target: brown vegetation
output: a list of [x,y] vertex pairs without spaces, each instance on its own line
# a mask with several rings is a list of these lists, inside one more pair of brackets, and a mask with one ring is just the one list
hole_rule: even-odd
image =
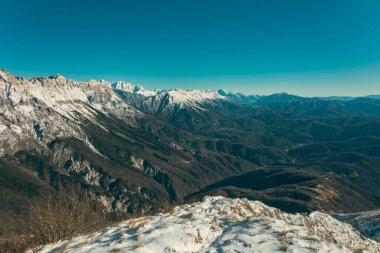
[[30,206],[29,223],[27,227],[28,232],[30,233],[35,244],[45,244],[73,237],[87,232],[94,231],[99,228],[103,227],[107,225],[107,220],[103,211],[93,205],[92,201],[85,195],[78,196],[74,194],[69,194],[65,195],[61,194],[49,195],[44,199],[39,199],[32,202]]
[[0,241],[0,252],[23,252],[26,248],[30,248],[71,238],[83,234],[95,231],[110,224],[110,222],[103,209],[95,205],[88,195],[83,194],[79,196],[73,193],[58,194],[50,194],[43,198],[30,201],[28,217],[28,221],[25,227],[24,235]]

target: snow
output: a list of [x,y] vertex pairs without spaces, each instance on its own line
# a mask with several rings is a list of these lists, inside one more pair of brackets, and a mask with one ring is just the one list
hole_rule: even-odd
[[111,85],[114,89],[119,90],[130,93],[137,94],[147,97],[153,98],[157,97],[161,98],[168,94],[170,103],[179,104],[185,104],[190,105],[194,103],[209,101],[217,99],[224,99],[224,97],[220,95],[217,91],[213,90],[205,90],[207,91],[199,90],[186,90],[180,89],[164,90],[160,89],[150,90],[144,88],[144,87],[125,82],[119,81]]
[[114,89],[121,90],[126,92],[139,94],[147,97],[152,96],[154,96],[158,94],[156,91],[148,90],[141,86],[132,84],[127,82],[122,81],[118,81],[118,82],[112,84],[112,86]]
[[[141,117],[143,114],[127,103],[114,92],[110,83],[102,81],[75,82],[58,74],[50,77],[24,78],[16,78],[6,71],[0,70],[0,102],[2,106],[0,109],[0,125],[2,126],[0,132],[4,132],[7,128],[7,134],[0,135],[0,155],[10,154],[22,149],[35,149],[37,144],[42,148],[46,147],[46,144],[58,137],[72,137],[77,138],[85,142],[94,152],[99,153],[96,149],[86,138],[85,131],[80,123],[92,122],[94,124],[99,126],[108,131],[98,119],[99,112],[109,115],[111,114],[123,120],[126,124],[131,125],[135,123],[135,117]],[[35,126],[39,127],[43,135],[38,137],[34,128]]]
[[131,160],[132,166],[139,169],[143,169],[144,168],[143,163],[144,165],[144,160],[141,158],[131,155]]
[[335,214],[332,216],[341,221],[347,222],[349,223],[357,229],[364,235],[369,237],[380,242],[380,210],[373,210],[371,211],[354,213],[350,214]]
[[218,90],[195,90],[173,89],[165,90],[167,89],[159,89],[149,90],[144,88],[144,87],[123,82],[118,82],[111,85],[116,90],[120,90],[132,94],[132,98],[136,94],[143,97],[136,100],[144,103],[148,106],[157,102],[166,99],[169,107],[174,106],[181,106],[191,107],[197,109],[202,109],[201,104],[215,104],[228,101],[228,102],[244,104],[251,104],[258,100],[261,96],[257,95],[247,95],[237,92],[232,92],[220,89]]
[[6,82],[8,79],[7,74],[5,70],[1,69],[3,70],[0,70],[0,77],[2,77]]
[[190,90],[174,89],[176,90],[172,90],[168,91],[168,94],[172,101],[177,103],[186,104],[196,102],[203,102],[218,99],[223,99],[223,97],[216,92],[218,91],[210,90],[203,91],[199,90]]
[[242,103],[249,103],[257,99],[259,96],[255,96],[251,95],[247,96],[241,93],[230,92],[223,90],[195,90],[173,89],[167,90],[163,89],[159,89],[149,90],[141,86],[121,81],[111,84],[114,89],[123,91],[128,93],[141,95],[147,98],[154,100],[158,99],[160,100],[167,96],[168,96],[170,104],[178,105],[195,106],[200,103],[211,103],[218,100],[225,100],[237,102]]
[[85,141],[87,145],[91,150],[105,158],[107,158],[102,154],[100,153],[98,149],[94,146],[86,134],[85,139]]
[[260,202],[243,199],[230,199],[222,197],[206,197],[203,202],[176,207],[169,213],[160,214],[153,216],[127,220],[114,227],[106,228],[99,232],[46,246],[40,249],[40,253],[57,252],[162,252],[290,252],[296,253],[307,252],[367,252],[380,253],[380,244],[369,239],[365,239],[348,224],[339,221],[324,213],[314,212],[307,216],[296,214],[288,214],[267,206]]

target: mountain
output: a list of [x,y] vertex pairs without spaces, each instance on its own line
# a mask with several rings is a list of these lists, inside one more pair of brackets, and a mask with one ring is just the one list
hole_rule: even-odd
[[122,223],[115,227],[108,228],[100,232],[51,245],[42,248],[39,252],[110,252],[122,251],[127,252],[314,252],[369,252],[376,253],[380,252],[380,243],[365,238],[349,225],[339,221],[324,213],[314,212],[307,215],[294,215],[285,213],[256,201],[250,201],[243,199],[231,199],[219,197],[207,197],[202,202],[177,207],[172,212],[136,219],[131,219]]
[[123,82],[117,82],[110,85],[118,92],[121,93],[129,93],[134,95],[138,97],[150,98],[150,100],[157,100],[161,97],[167,96],[171,103],[182,104],[186,104],[190,105],[196,103],[205,102],[214,100],[225,100],[242,104],[252,104],[262,96],[256,95],[246,95],[242,93],[232,92],[221,89],[217,90],[188,90],[176,89],[168,90],[162,89],[148,90],[141,86]]
[[177,205],[198,201],[206,195],[219,195],[260,201],[288,212],[309,212],[320,210],[337,213],[362,212],[380,208],[380,155],[380,100],[371,98],[359,98],[343,101],[299,97],[283,93],[266,96],[251,96],[223,91],[175,90],[150,90],[124,82],[113,83],[102,80],[76,82],[59,75],[48,77],[26,78],[16,77],[2,69],[0,78],[0,237],[23,233],[22,229],[31,200],[38,200],[51,193],[73,191],[79,194],[88,194],[94,202],[106,209],[108,213],[126,216],[155,214]]
[[204,141],[204,137],[183,131],[138,110],[115,92],[112,84],[104,81],[90,81],[79,83],[59,75],[35,78],[17,78],[5,71],[0,72],[0,102],[1,106],[0,119],[0,166],[1,174],[0,215],[5,224],[0,227],[0,235],[9,233],[8,229],[18,229],[13,223],[27,212],[29,199],[43,196],[50,192],[66,190],[74,190],[78,192],[90,192],[94,199],[111,212],[141,213],[154,213],[177,203],[183,203],[183,197],[207,185],[214,180],[252,169],[255,165],[238,157],[227,155],[220,156],[197,146]]
[[225,98],[224,99],[241,104],[252,104],[256,102],[262,96],[258,95],[246,95],[242,93],[226,91],[226,90],[219,89],[218,91],[217,89],[218,94]]
[[329,101],[347,101],[357,99],[357,98],[380,99],[380,95],[370,95],[361,97],[343,96],[312,97],[305,97],[289,94],[284,92],[267,95],[247,95],[242,93],[227,91],[222,89],[216,90],[186,90],[178,89],[168,90],[162,89],[148,90],[141,86],[123,82],[117,82],[112,84],[112,86],[117,92],[126,96],[130,99],[134,97],[138,97],[142,98],[139,102],[146,99],[153,101],[161,100],[166,96],[169,104],[195,105],[198,103],[215,102],[219,100],[232,102],[244,105],[263,105],[281,103],[289,103],[297,101],[308,101],[312,100]]
[[161,90],[149,91],[137,85],[124,89],[117,85],[113,85],[115,92],[125,99],[127,103],[131,104],[141,111],[177,125],[177,127],[184,127],[174,122],[183,121],[187,121],[185,125],[193,125],[188,119],[202,121],[214,118],[214,115],[207,115],[211,110],[212,113],[245,114],[255,114],[264,110],[267,111],[299,113],[328,114],[332,115],[341,114],[339,115],[365,114],[369,116],[379,116],[379,109],[380,101],[374,96],[360,97],[356,98],[352,97],[315,97],[311,98],[298,96],[285,93],[278,93],[264,96],[256,95],[245,95],[241,93],[228,92],[223,90],[183,90],[179,89],[169,90]]
[[[46,78],[35,78],[29,79],[19,78],[17,79],[3,70],[0,74],[2,101],[1,107],[2,125],[2,146],[1,153],[11,153],[20,150],[21,147],[28,148],[32,148],[42,147],[48,144],[56,138],[74,137],[86,142],[89,148],[93,148],[86,135],[78,123],[79,121],[95,122],[100,126],[102,125],[97,120],[98,113],[109,115],[111,114],[119,118],[123,119],[126,125],[132,126],[135,118],[142,114],[135,109],[135,108],[125,103],[109,88],[107,84],[102,82],[90,81],[79,84],[62,76],[57,75]],[[6,131],[9,135],[4,135]]]
[[365,96],[365,98],[379,99],[380,99],[380,95],[369,95]]
[[[46,78],[34,78],[30,79],[16,78],[3,71],[1,75],[2,100],[1,125],[2,133],[1,150],[5,164],[20,167],[20,171],[30,170],[36,174],[36,180],[45,182],[45,188],[52,190],[77,186],[81,188],[85,186],[93,189],[95,196],[111,210],[121,210],[130,212],[155,210],[172,202],[181,201],[182,195],[189,193],[199,185],[206,185],[210,179],[246,170],[250,166],[243,160],[240,168],[221,167],[214,171],[206,171],[202,162],[198,160],[191,144],[197,138],[149,116],[139,111],[127,103],[115,93],[109,83],[101,81],[91,81],[78,83],[58,75]],[[215,155],[206,151],[207,156],[204,160],[211,164],[215,163]]]
[[259,99],[254,102],[254,104],[263,105],[273,104],[278,103],[289,103],[297,101],[304,101],[310,99],[304,97],[293,95],[285,93],[276,93],[274,94],[260,97]]

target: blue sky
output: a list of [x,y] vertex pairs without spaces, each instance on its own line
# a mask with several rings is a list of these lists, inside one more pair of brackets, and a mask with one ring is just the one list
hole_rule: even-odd
[[380,94],[380,0],[233,0],[168,0],[164,1],[152,0],[0,0],[0,68],[4,68],[18,76],[38,76],[58,73],[78,81],[90,79],[125,80],[151,88],[224,89],[256,94],[265,94],[284,91],[301,95],[353,95]]

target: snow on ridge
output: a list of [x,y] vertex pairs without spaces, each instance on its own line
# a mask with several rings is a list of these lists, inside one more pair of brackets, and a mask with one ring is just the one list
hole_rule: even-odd
[[1,69],[0,72],[0,77],[4,79],[6,82],[8,79],[8,75],[7,71],[6,71],[3,69]]
[[137,85],[127,82],[121,81],[119,81],[111,84],[112,88],[126,92],[138,94],[149,97],[150,96],[154,96],[158,94],[156,91],[149,90],[139,85]]
[[[90,80],[82,82],[75,82],[74,80],[68,79],[59,74],[47,77],[38,77],[26,79],[24,78],[18,78],[19,81],[25,85],[25,83],[33,83],[38,86],[39,83],[47,83],[52,89],[57,85],[59,89],[66,88],[72,88],[83,89],[83,86],[94,86],[91,88],[98,89],[96,86],[105,87],[126,92],[128,93],[137,94],[148,98],[162,97],[167,94],[171,103],[178,104],[194,105],[194,103],[209,102],[215,100],[243,101],[247,98],[256,97],[252,95],[244,95],[243,93],[226,91],[221,89],[217,90],[202,90],[168,89],[170,90],[162,89],[155,89],[153,90],[147,89],[142,86],[123,81],[111,82],[103,80]],[[85,98],[80,96],[80,92],[74,92],[69,95],[73,98],[78,99],[83,101]],[[7,71],[2,71],[0,74],[5,80]],[[38,98],[42,98],[39,91],[35,94]],[[27,89],[31,89],[30,85]],[[50,94],[46,94],[46,96],[50,96]],[[52,99],[56,97],[53,95]]]
[[380,209],[376,210],[355,213],[347,214],[333,214],[333,217],[341,221],[347,222],[360,231],[362,234],[380,242]]
[[185,103],[194,102],[202,102],[210,100],[220,99],[224,99],[217,91],[213,90],[204,90],[206,91],[198,90],[191,90],[173,89],[175,90],[170,90],[167,92],[169,96],[173,102],[182,103],[187,104]]
[[[179,103],[199,102],[216,99],[233,100],[237,100],[239,101],[246,97],[246,98],[259,97],[259,95],[247,95],[240,92],[227,91],[222,89],[214,90],[199,90],[193,89],[189,90],[183,89],[152,89],[154,90],[147,89],[142,86],[123,81],[111,82],[102,79],[98,80],[91,80],[80,82],[68,79],[60,74],[56,74],[48,77],[18,78],[17,79],[21,81],[25,81],[34,83],[48,80],[50,79],[49,85],[65,84],[69,83],[70,85],[79,87],[85,85],[90,85],[107,86],[113,89],[119,90],[130,93],[137,94],[147,97],[152,97],[164,94],[169,94],[173,101]],[[0,70],[0,76],[6,79],[9,74],[6,70]]]
[[324,213],[314,212],[307,216],[284,213],[275,208],[269,207],[258,201],[249,201],[245,199],[232,199],[221,197],[206,197],[202,202],[175,207],[171,212],[158,215],[127,220],[114,227],[108,228],[94,234],[78,237],[68,241],[62,241],[52,245],[48,245],[40,249],[40,253],[55,252],[216,252],[292,252],[296,253],[307,252],[363,252],[380,253],[380,243],[364,238],[348,224],[339,221]]
[[146,97],[157,97],[155,96],[161,97],[166,94],[169,96],[170,102],[175,103],[183,104],[187,104],[193,102],[201,102],[209,100],[220,99],[224,99],[224,97],[217,92],[219,91],[213,90],[195,90],[173,89],[166,90],[164,89],[156,89],[152,90],[146,89],[139,85],[135,85],[127,82],[119,81],[112,84],[112,86],[114,89],[130,93],[142,95]]
[[[4,84],[10,86],[10,90],[8,93],[7,98],[12,101],[16,105],[21,104],[21,102],[32,97],[36,98],[63,115],[69,118],[73,115],[69,112],[79,110],[90,117],[94,114],[85,108],[87,104],[99,110],[105,112],[115,111],[115,106],[118,106],[122,110],[132,112],[133,108],[114,93],[110,83],[103,81],[90,80],[83,82],[76,82],[66,78],[61,75],[57,74],[49,77],[40,77],[27,79],[25,78],[18,78],[8,84],[6,79]],[[7,76],[9,80],[10,74],[4,71],[0,76]]]
[[[22,148],[35,148],[36,145],[42,147],[50,141],[56,138],[71,136],[69,137],[75,137],[84,141],[92,148],[86,140],[83,129],[78,125],[78,121],[84,120],[89,121],[103,128],[102,123],[97,119],[98,111],[107,114],[112,114],[123,120],[128,124],[133,124],[136,116],[137,118],[143,114],[127,103],[115,93],[109,83],[92,80],[85,82],[77,83],[58,74],[50,77],[24,78],[16,78],[7,72],[1,69],[0,74],[0,101],[3,105],[1,109],[0,122],[1,129],[6,129],[8,134],[0,136],[0,157],[6,153],[12,153]],[[19,132],[15,131],[16,127],[22,130]],[[22,144],[27,142],[29,146]]]

